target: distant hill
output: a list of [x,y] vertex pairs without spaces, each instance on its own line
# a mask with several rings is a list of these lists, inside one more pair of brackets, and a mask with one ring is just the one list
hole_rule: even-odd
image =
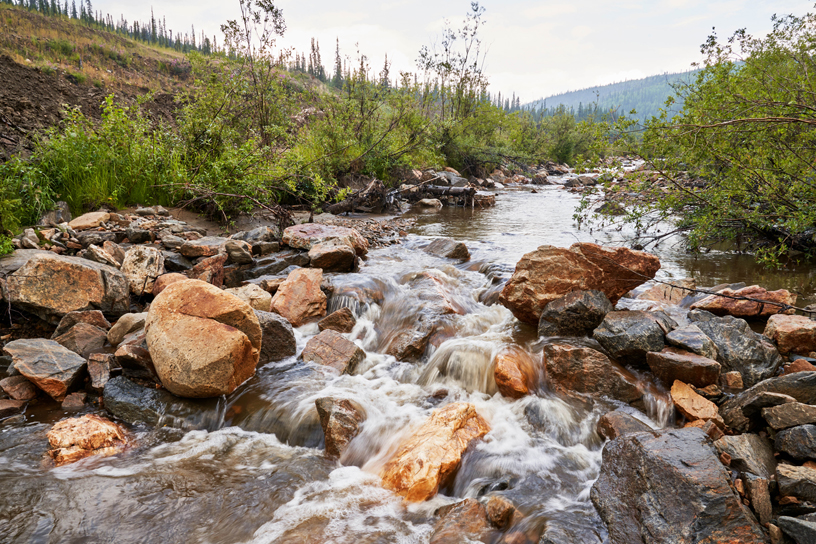
[[629,115],[632,108],[636,110],[638,119],[643,120],[657,114],[664,105],[667,97],[673,94],[672,84],[692,81],[698,70],[676,73],[668,73],[632,80],[568,92],[537,100],[524,105],[523,109],[536,111],[541,110],[551,111],[562,105],[580,117],[588,107],[593,107],[596,100],[600,111],[605,111],[615,108],[619,114]]

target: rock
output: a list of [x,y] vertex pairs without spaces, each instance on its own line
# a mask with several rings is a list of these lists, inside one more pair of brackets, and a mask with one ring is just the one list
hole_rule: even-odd
[[224,271],[224,265],[227,259],[227,255],[217,255],[212,257],[206,258],[201,261],[190,269],[187,273],[189,278],[199,280],[210,284],[219,288],[223,286],[225,274]]
[[674,329],[666,335],[666,342],[671,345],[707,358],[716,360],[718,356],[717,348],[713,341],[695,324],[691,324],[686,326]]
[[750,474],[767,479],[772,477],[775,472],[777,464],[772,446],[769,440],[753,433],[747,433],[739,435],[727,435],[715,441],[714,445],[718,452],[728,454],[731,460],[730,467],[739,472],[741,476]]
[[438,199],[422,199],[414,204],[414,207],[421,208],[429,208],[439,210],[441,210],[443,206],[442,202]]
[[439,518],[431,535],[429,544],[457,544],[467,542],[488,542],[492,532],[487,516],[485,507],[477,500],[469,498],[460,502],[440,508],[438,512]]
[[718,420],[719,416],[718,409],[716,405],[695,392],[690,386],[676,379],[671,388],[671,397],[674,404],[680,413],[690,421],[701,420]]
[[109,221],[110,217],[110,214],[106,212],[91,212],[80,216],[70,221],[68,225],[72,230],[77,231],[96,228],[104,223]]
[[798,372],[811,371],[816,371],[816,367],[807,361],[803,359],[798,359],[789,365],[784,368],[783,375],[786,375]]
[[116,268],[121,268],[122,262],[115,259],[113,255],[109,254],[108,252],[96,245],[91,245],[83,257],[93,261],[109,265]]
[[487,517],[491,524],[499,529],[503,529],[511,524],[516,513],[516,509],[512,503],[504,497],[497,495],[493,495],[488,500],[486,507]]
[[101,393],[105,385],[110,378],[111,370],[111,361],[114,360],[114,356],[109,354],[98,354],[92,354],[87,363],[88,372],[91,379],[91,388],[98,393]]
[[599,327],[593,332],[593,336],[609,354],[611,358],[635,365],[643,365],[646,361],[646,353],[651,352],[660,352],[665,346],[664,335],[672,330],[677,324],[663,312],[625,311],[615,311],[607,314]]
[[298,269],[291,272],[280,286],[272,300],[272,310],[285,318],[296,328],[308,322],[326,315],[326,297],[320,287],[323,277],[321,269]]
[[494,361],[494,378],[499,391],[503,396],[514,399],[522,398],[528,394],[536,387],[536,366],[531,356],[526,352],[515,346],[509,346],[498,353]]
[[696,288],[696,282],[692,279],[684,279],[674,282],[657,284],[637,297],[640,300],[648,300],[673,305],[678,305],[691,291]]
[[161,235],[161,240],[162,244],[166,249],[171,250],[177,250],[185,243],[185,239],[171,234]]
[[112,346],[117,347],[128,334],[143,328],[147,317],[147,312],[135,313],[125,314],[119,318],[115,324],[111,327],[107,334],[107,340]]
[[104,316],[100,310],[91,310],[85,311],[70,312],[61,319],[56,329],[52,334],[51,339],[55,339],[59,336],[63,335],[76,325],[80,323],[84,323],[92,325],[105,330],[110,329],[111,325]]
[[205,237],[194,240],[187,240],[179,249],[179,253],[185,257],[189,258],[212,257],[224,252],[227,240],[219,237]]
[[255,267],[251,270],[244,273],[247,279],[259,278],[265,276],[275,275],[283,272],[292,267],[306,267],[311,263],[308,254],[289,250],[257,260]]
[[252,256],[252,247],[248,242],[240,240],[229,240],[224,244],[224,248],[227,253],[229,261],[235,264],[251,264],[255,262]]
[[154,300],[149,309],[145,327],[148,347],[156,371],[162,383],[170,392],[183,397],[210,397],[231,393],[239,385],[254,375],[262,342],[262,334],[258,319],[248,304],[232,295],[202,281],[186,281],[170,285]]
[[816,423],[816,406],[795,402],[791,402],[761,409],[762,415],[771,427],[775,430],[780,430],[801,425]]
[[182,255],[171,251],[162,251],[165,261],[165,269],[170,272],[183,272],[193,268],[193,263]]
[[23,339],[10,342],[4,346],[3,351],[12,357],[14,368],[38,387],[57,401],[62,401],[70,388],[83,371],[86,363],[85,359],[52,340],[38,339]]
[[479,415],[472,404],[464,403],[452,403],[439,410],[434,411],[428,420],[401,443],[396,453],[385,465],[380,473],[383,480],[383,485],[409,501],[419,502],[432,498],[440,488],[447,485],[459,466],[462,456],[472,442],[482,437],[489,432],[490,428],[486,421]]
[[327,456],[337,458],[341,456],[351,441],[360,431],[360,424],[364,421],[365,416],[361,409],[350,400],[325,397],[314,400],[324,434],[325,440],[325,449]]
[[55,424],[46,434],[51,448],[48,453],[54,460],[57,466],[68,464],[90,456],[109,456],[121,452],[126,444],[126,435],[123,429],[113,422],[93,414],[87,414],[81,417],[63,420]]
[[4,418],[21,412],[27,401],[6,399],[0,399],[0,418]]
[[744,389],[744,385],[743,381],[742,376],[738,371],[732,371],[721,374],[720,379],[721,386],[726,389],[733,390],[740,390]]
[[159,382],[160,378],[156,370],[149,351],[141,343],[137,344],[125,344],[120,346],[116,351],[114,355],[116,361],[121,368],[124,375],[128,377],[155,382]]
[[356,320],[352,311],[348,307],[343,307],[322,319],[318,323],[318,327],[320,331],[327,330],[334,330],[341,333],[350,333],[356,324]]
[[274,313],[257,311],[256,309],[255,314],[258,319],[262,332],[262,344],[259,359],[259,364],[265,364],[272,361],[278,361],[295,355],[297,347],[296,340],[293,329],[290,323],[284,318]]
[[466,245],[451,238],[442,237],[436,239],[423,249],[425,252],[436,256],[464,261],[470,259],[470,254]]
[[648,431],[652,431],[651,427],[645,423],[626,413],[617,410],[605,413],[598,421],[596,428],[598,433],[604,438],[609,440],[613,440],[626,434]]
[[783,463],[777,465],[776,478],[779,488],[779,492],[780,496],[790,496],[809,501],[816,501],[816,470],[802,466],[795,466]]
[[[816,372],[801,372],[794,374],[767,379],[737,395],[723,404],[720,411],[727,426],[738,432],[746,432],[756,425],[756,419],[751,419],[758,416],[762,408],[778,405],[786,402],[785,398],[805,404],[816,404]],[[770,399],[770,403],[758,403],[758,400],[769,395],[785,397],[776,401]]]
[[719,316],[729,315],[736,317],[766,317],[783,312],[793,312],[781,306],[772,304],[765,304],[748,300],[736,300],[732,298],[725,298],[718,295],[726,295],[730,297],[747,297],[791,306],[796,304],[796,295],[786,290],[768,291],[757,285],[754,285],[735,290],[728,288],[723,289],[715,295],[710,295],[692,305],[691,310],[698,309],[707,311]]
[[85,402],[87,397],[87,393],[83,392],[73,392],[75,393],[68,394],[61,404],[61,408],[64,410],[77,410],[81,409],[85,407]]
[[190,279],[188,276],[180,273],[168,273],[160,276],[154,281],[152,293],[154,297],[159,295],[166,287],[174,283],[182,281],[186,281]]
[[607,527],[611,544],[716,542],[765,543],[765,537],[758,524],[742,505],[739,496],[731,487],[729,475],[708,443],[706,435],[700,429],[691,428],[627,434],[605,445],[600,475],[592,487],[590,497]]
[[718,382],[721,368],[720,364],[711,359],[675,348],[665,348],[659,352],[649,352],[646,357],[647,363],[653,374],[665,384],[672,383],[677,380],[699,387],[705,387]]
[[355,229],[337,226],[332,226],[314,223],[289,226],[284,230],[282,242],[292,248],[310,250],[314,244],[325,242],[329,240],[335,240],[353,248],[358,256],[366,255],[368,248],[368,242]]
[[816,522],[787,516],[779,516],[776,521],[779,527],[785,534],[794,539],[797,544],[812,544],[816,543]]
[[138,296],[147,293],[152,293],[155,280],[165,272],[164,267],[164,258],[162,252],[156,248],[145,246],[133,246],[126,251],[125,258],[121,267],[122,272],[128,280],[131,293]]
[[605,395],[629,404],[643,397],[643,393],[635,383],[635,378],[603,354],[591,348],[573,346],[565,344],[546,344],[543,349],[543,359],[548,377],[555,389],[564,393],[574,392],[596,395]]
[[25,401],[31,400],[37,396],[38,390],[35,385],[30,382],[27,378],[21,375],[15,375],[0,380],[0,387],[11,399]]
[[807,424],[794,427],[778,432],[775,438],[774,445],[777,451],[783,452],[789,455],[795,459],[806,460],[816,459],[816,425]]
[[154,239],[154,234],[149,230],[140,228],[132,227],[128,227],[125,232],[128,239],[131,243],[136,244],[142,244],[151,243]]
[[244,285],[244,286],[225,290],[244,301],[255,310],[266,312],[271,312],[272,295],[257,285],[253,284]]
[[645,252],[632,250],[622,247],[615,248],[588,243],[577,243],[570,247],[570,251],[580,254],[603,271],[603,275],[600,279],[600,286],[591,288],[604,292],[613,304],[630,291],[643,283],[648,279],[652,279],[660,268],[660,262],[657,257]]
[[67,332],[53,340],[86,359],[92,354],[103,351],[107,334],[105,330],[96,326],[85,323],[78,323]]
[[366,355],[362,349],[339,333],[333,330],[326,330],[311,338],[307,343],[302,354],[302,360],[332,367],[341,373],[346,372],[353,374],[357,365],[365,359]]
[[118,266],[120,266],[124,260],[125,256],[125,252],[119,245],[114,242],[110,241],[104,241],[102,247],[104,251],[114,259]]
[[64,223],[68,223],[72,220],[72,216],[69,205],[63,201],[58,201],[54,210],[52,210],[44,214],[38,223],[38,225],[45,226],[56,226]]
[[763,334],[776,343],[779,351],[784,354],[793,352],[806,354],[816,350],[816,322],[805,316],[777,314],[770,317]]
[[774,375],[782,360],[774,345],[763,335],[753,332],[746,321],[729,316],[721,317],[706,316],[705,314],[690,312],[689,319],[696,320],[695,324],[715,343],[718,352],[717,361],[721,364],[723,372],[739,371],[742,375],[745,386],[750,387]]
[[416,362],[422,359],[427,349],[431,337],[436,331],[435,325],[422,321],[417,329],[413,330],[401,330],[394,336],[388,344],[385,353],[394,357],[399,361],[412,362]]
[[538,329],[539,336],[581,336],[589,334],[600,325],[606,315],[613,310],[613,306],[604,293],[596,290],[589,291],[573,291],[564,296],[549,303],[543,308],[539,322]]
[[761,525],[766,526],[772,517],[772,506],[769,487],[769,479],[756,476],[752,474],[745,474],[743,478],[746,494],[755,513]]
[[248,242],[252,247],[253,253],[258,254],[263,254],[262,248],[271,244],[276,244],[281,234],[279,229],[266,226],[261,226],[247,232],[240,232],[231,236],[230,239],[241,240]]
[[8,298],[11,304],[27,310],[46,320],[54,321],[70,312],[96,309],[109,314],[121,314],[127,312],[130,303],[127,279],[115,268],[81,258],[61,256],[51,254],[36,256],[7,278],[7,286]]
[[310,266],[328,271],[346,272],[354,270],[357,260],[355,249],[338,239],[332,239],[325,242],[313,244],[308,253],[310,260]]

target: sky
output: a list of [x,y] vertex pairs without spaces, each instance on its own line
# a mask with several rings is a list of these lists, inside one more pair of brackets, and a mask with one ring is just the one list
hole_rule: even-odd
[[[714,29],[722,39],[745,27],[751,35],[760,36],[770,31],[772,14],[803,14],[816,9],[812,0],[482,0],[485,24],[480,34],[486,54],[484,68],[490,82],[489,91],[507,96],[515,92],[524,103],[562,92],[665,73],[689,70],[692,64],[701,60],[700,46]],[[381,71],[386,53],[392,64],[391,73],[416,70],[416,58],[421,47],[438,45],[446,21],[458,29],[470,5],[470,0],[277,0],[274,4],[282,10],[288,28],[278,47],[291,47],[308,54],[311,37],[318,39],[323,63],[331,73],[337,38],[342,55],[354,63],[359,51],[368,56],[373,73]],[[113,0],[95,0],[92,8],[131,20],[149,20],[151,6],[157,17],[165,16],[167,27],[175,32],[189,31],[190,25],[223,43],[220,24],[239,15],[238,0],[166,0],[154,3]]]

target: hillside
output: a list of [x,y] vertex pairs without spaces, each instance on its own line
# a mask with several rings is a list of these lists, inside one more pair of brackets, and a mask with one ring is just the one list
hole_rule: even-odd
[[661,74],[644,78],[588,88],[564,93],[540,99],[524,105],[524,109],[539,110],[545,109],[551,111],[561,105],[572,110],[580,117],[583,109],[597,102],[600,110],[605,111],[615,109],[618,113],[627,114],[634,108],[637,112],[637,118],[643,120],[657,114],[664,105],[666,98],[673,93],[672,85],[681,81],[690,81],[698,71],[694,70],[685,72]]

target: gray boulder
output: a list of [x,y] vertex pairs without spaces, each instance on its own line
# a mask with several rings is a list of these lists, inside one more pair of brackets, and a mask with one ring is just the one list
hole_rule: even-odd
[[269,362],[278,361],[296,354],[296,341],[292,325],[283,317],[275,313],[255,310],[262,332],[262,343],[259,360],[259,365],[265,364]]
[[548,303],[544,308],[540,317],[538,330],[539,336],[582,336],[590,334],[600,325],[606,315],[613,310],[613,306],[607,297],[603,292],[595,290],[587,291],[572,291],[565,296]]
[[664,336],[678,325],[672,319],[663,312],[627,311],[615,311],[607,314],[599,327],[594,331],[593,336],[609,354],[614,359],[620,360],[620,362],[643,366],[646,362],[646,353],[651,352],[659,352],[665,347]]
[[774,445],[777,450],[785,453],[796,459],[805,460],[809,460],[816,459],[816,425],[807,424],[795,427],[781,431],[776,434]]

